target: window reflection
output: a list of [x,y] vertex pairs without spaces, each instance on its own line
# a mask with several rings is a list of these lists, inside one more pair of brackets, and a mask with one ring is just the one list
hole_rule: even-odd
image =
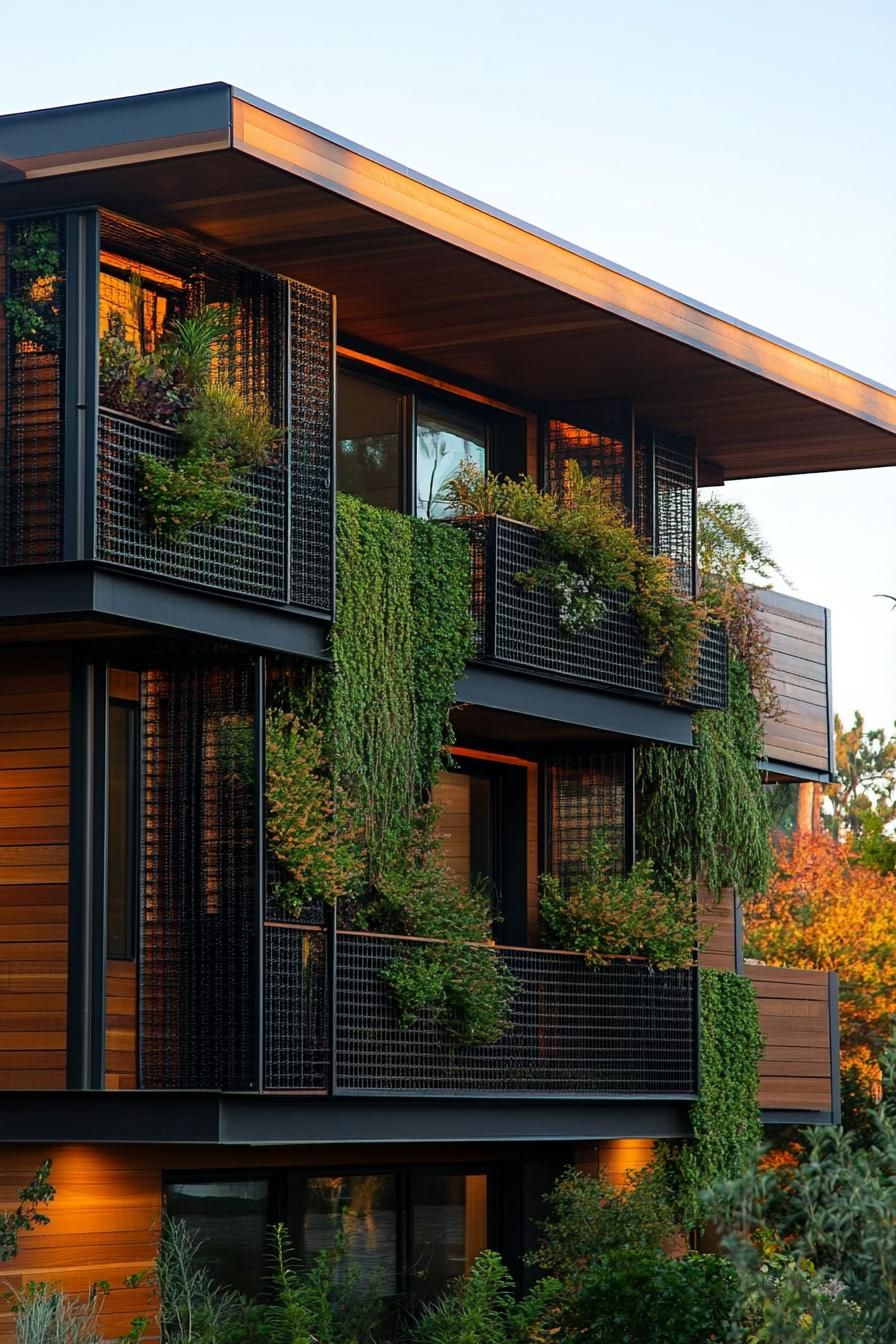
[[439,411],[420,405],[417,415],[416,467],[416,515],[425,518],[443,518],[449,512],[444,497],[445,488],[464,462],[468,462],[484,473],[486,469],[486,431],[483,425],[454,418]]
[[401,394],[372,382],[340,372],[338,384],[337,423],[337,486],[339,490],[359,497],[372,504],[397,510],[402,508],[401,429],[403,398]]
[[266,1246],[269,1216],[269,1192],[267,1179],[215,1180],[166,1184],[165,1203],[167,1215],[181,1220],[193,1231],[199,1244],[198,1259],[217,1282],[248,1295],[257,1295],[264,1287]]
[[397,1205],[396,1182],[394,1176],[363,1175],[309,1178],[305,1183],[303,1230],[303,1259],[307,1265],[319,1251],[334,1247],[341,1230],[345,1236],[346,1257],[337,1268],[336,1278],[343,1276],[352,1268],[359,1270],[363,1281],[376,1287],[383,1296],[393,1296],[398,1292],[397,1269]]
[[420,1301],[431,1301],[439,1296],[451,1281],[468,1271],[476,1257],[487,1246],[487,1220],[486,1177],[482,1175],[454,1175],[426,1174],[413,1177],[412,1238],[411,1268],[414,1279],[414,1294]]

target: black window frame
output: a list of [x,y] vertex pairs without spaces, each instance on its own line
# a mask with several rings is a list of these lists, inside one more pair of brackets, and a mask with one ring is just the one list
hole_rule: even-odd
[[[502,409],[475,397],[447,391],[411,374],[402,375],[385,373],[348,355],[338,360],[335,388],[337,427],[340,375],[362,380],[402,397],[399,439],[399,460],[401,475],[399,486],[400,512],[416,517],[418,407],[422,406],[472,427],[480,424],[486,432],[486,470],[515,476],[526,472],[527,410],[522,408],[517,412]],[[338,472],[339,451],[337,438],[336,488],[339,489]],[[516,448],[512,443],[514,432],[520,437]]]

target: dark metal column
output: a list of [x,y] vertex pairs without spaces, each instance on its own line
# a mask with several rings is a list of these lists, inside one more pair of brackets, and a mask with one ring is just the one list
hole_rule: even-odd
[[255,661],[254,712],[255,835],[256,847],[254,929],[255,942],[254,957],[255,1058],[253,1073],[258,1091],[263,1091],[265,1084],[265,926],[267,874],[266,813],[266,683],[267,661],[265,655],[258,655]]
[[96,457],[97,441],[99,305],[99,216],[95,209],[70,213],[66,218],[65,384],[64,507],[63,559],[68,560],[89,559],[95,556],[96,512]]

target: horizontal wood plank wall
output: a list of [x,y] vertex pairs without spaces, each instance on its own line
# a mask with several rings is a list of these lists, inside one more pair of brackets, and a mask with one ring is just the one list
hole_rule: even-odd
[[701,965],[714,969],[732,971],[736,970],[735,931],[735,905],[733,888],[725,888],[718,894],[711,893],[704,883],[699,883],[697,892],[699,925],[703,928],[709,927],[712,931],[700,954]]
[[830,769],[830,709],[828,684],[826,612],[824,608],[771,592],[759,591],[754,594],[768,635],[771,655],[770,674],[781,712],[778,720],[765,720],[764,729],[766,758],[770,763],[824,771]]
[[39,655],[24,649],[5,653],[0,666],[0,1089],[65,1087],[69,823],[69,669],[67,656],[46,651]]
[[432,791],[433,804],[441,811],[435,833],[441,843],[442,858],[461,883],[469,883],[471,862],[470,777],[461,770],[440,772]]
[[[95,1281],[106,1280],[112,1287],[102,1309],[101,1335],[113,1340],[126,1332],[135,1314],[154,1315],[154,1300],[148,1287],[124,1288],[123,1279],[150,1268],[156,1251],[161,1212],[163,1174],[305,1167],[341,1171],[350,1163],[373,1167],[446,1161],[444,1150],[420,1145],[397,1153],[393,1147],[346,1151],[318,1146],[242,1148],[191,1146],[77,1145],[49,1148],[0,1145],[0,1208],[9,1211],[17,1205],[17,1193],[30,1179],[38,1165],[48,1157],[52,1159],[51,1180],[58,1193],[48,1209],[50,1225],[22,1235],[19,1255],[3,1267],[4,1286],[16,1288],[33,1279],[58,1283],[69,1293],[84,1294]],[[464,1160],[489,1162],[507,1155],[503,1148],[464,1149]],[[14,1340],[13,1318],[0,1304],[0,1341]],[[148,1329],[148,1338],[159,1337],[155,1323]]]
[[109,960],[106,967],[105,1086],[109,1089],[134,1089],[137,1085],[137,963],[120,960]]
[[829,1112],[832,1108],[831,1051],[829,1008],[829,978],[827,972],[756,965],[748,962],[744,971],[754,986],[758,998],[760,1026],[766,1044],[760,1067],[760,1104],[763,1109],[814,1110]]

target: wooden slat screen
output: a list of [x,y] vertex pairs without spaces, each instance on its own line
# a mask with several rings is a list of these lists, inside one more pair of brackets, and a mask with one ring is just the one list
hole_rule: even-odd
[[760,1104],[763,1109],[803,1110],[829,1112],[832,1108],[831,1047],[829,1009],[829,974],[823,971],[790,969],[748,963],[744,969],[755,988],[759,1004],[760,1025],[765,1041],[765,1049],[760,1068]]
[[777,593],[761,591],[755,594],[769,639],[772,681],[781,711],[778,720],[766,720],[764,725],[766,757],[773,770],[775,764],[825,772],[831,768],[831,714],[829,687],[827,612],[824,608]]

